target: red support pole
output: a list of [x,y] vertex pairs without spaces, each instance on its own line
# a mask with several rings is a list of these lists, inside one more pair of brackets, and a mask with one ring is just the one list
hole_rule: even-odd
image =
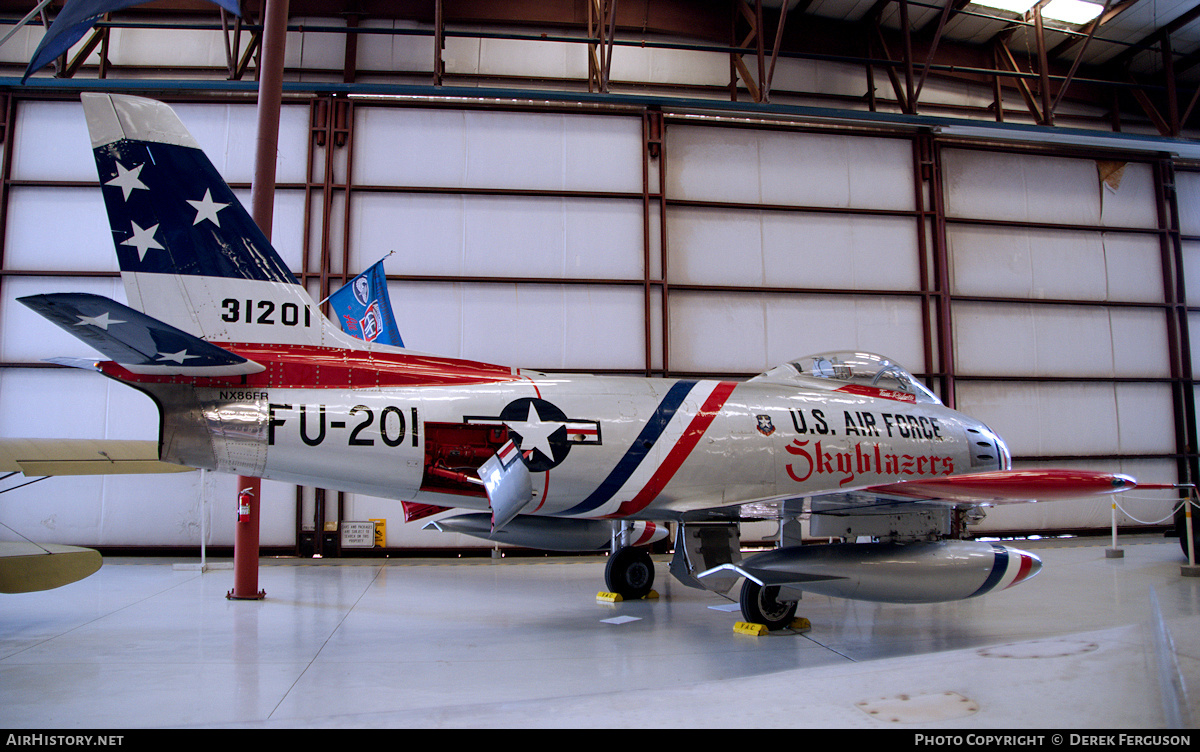
[[265,597],[265,592],[258,589],[258,574],[260,487],[261,483],[259,478],[238,475],[237,479],[238,483],[238,509],[235,536],[235,549],[234,588],[227,594],[227,598],[257,600]]
[[[272,232],[279,120],[282,95],[282,79],[289,4],[288,0],[267,0],[265,9],[262,63],[259,78],[258,118],[255,175],[253,180],[251,200],[254,219],[268,239]],[[235,586],[226,596],[230,599],[262,599],[266,594],[258,586],[260,479],[238,475],[239,509],[234,554]],[[247,511],[243,520],[242,508]]]

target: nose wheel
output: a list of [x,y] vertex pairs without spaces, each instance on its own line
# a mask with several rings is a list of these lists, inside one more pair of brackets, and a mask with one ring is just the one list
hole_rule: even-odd
[[750,580],[746,580],[741,590],[740,603],[743,616],[747,622],[764,625],[770,630],[777,630],[789,626],[795,618],[798,602],[777,600],[781,589],[777,586],[762,586]]
[[646,597],[651,591],[654,580],[654,565],[648,552],[644,548],[621,547],[609,557],[605,574],[606,586],[610,592],[616,593],[626,600],[634,600]]

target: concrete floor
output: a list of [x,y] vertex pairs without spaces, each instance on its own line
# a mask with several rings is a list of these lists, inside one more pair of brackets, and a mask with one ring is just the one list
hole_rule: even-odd
[[167,560],[107,559],[99,573],[57,591],[0,596],[0,727],[38,729],[225,727],[719,727],[1129,729],[1189,727],[1200,711],[1186,690],[1200,686],[1200,579],[1180,577],[1181,554],[1174,538],[1123,539],[1124,559],[1105,558],[1107,539],[1021,544],[1043,557],[1044,571],[1027,584],[969,601],[921,606],[882,605],[808,596],[799,606],[813,630],[754,637],[733,632],[741,613],[721,596],[682,587],[658,564],[658,599],[605,605],[594,597],[603,587],[604,558],[307,561],[263,559],[259,583],[267,597],[261,601],[228,601],[232,570],[187,571]]

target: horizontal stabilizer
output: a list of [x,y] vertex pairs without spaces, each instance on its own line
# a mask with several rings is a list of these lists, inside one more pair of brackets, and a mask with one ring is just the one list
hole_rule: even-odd
[[257,373],[266,369],[262,366],[110,299],[86,293],[56,293],[23,297],[19,301],[102,353],[132,373],[152,375],[229,376]]
[[192,471],[195,469],[159,460],[158,444],[154,441],[133,440],[51,439],[0,438],[0,472],[19,472],[28,477],[76,475],[154,474]]

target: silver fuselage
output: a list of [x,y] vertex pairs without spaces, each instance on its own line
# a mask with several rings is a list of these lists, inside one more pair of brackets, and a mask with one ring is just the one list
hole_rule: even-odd
[[496,384],[373,388],[213,388],[179,385],[142,385],[163,409],[162,459],[180,464],[408,501],[487,510],[487,496],[469,481],[475,469],[508,436],[515,436],[532,473],[536,500],[524,513],[587,518],[609,517],[660,518],[699,509],[841,490],[848,491],[884,483],[998,469],[1008,460],[1002,442],[982,424],[944,406],[768,383],[537,374]]

